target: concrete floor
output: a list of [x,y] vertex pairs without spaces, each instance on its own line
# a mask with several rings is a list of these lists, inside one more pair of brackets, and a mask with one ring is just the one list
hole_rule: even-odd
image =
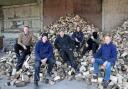
[[[94,87],[86,84],[84,81],[78,81],[74,80],[70,81],[66,80],[62,80],[64,81],[61,81],[55,84],[56,85],[51,85],[45,84],[40,82],[39,84],[39,88],[37,89],[98,89]],[[2,79],[1,81],[0,79],[0,89],[35,89],[33,85],[33,83],[31,83],[24,87],[19,87],[11,86],[7,86],[4,84],[8,81],[6,79]]]

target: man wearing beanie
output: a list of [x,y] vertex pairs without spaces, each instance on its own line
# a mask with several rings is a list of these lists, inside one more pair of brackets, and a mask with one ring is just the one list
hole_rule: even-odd
[[47,75],[45,76],[50,78],[51,76],[52,69],[55,63],[54,57],[53,54],[53,49],[52,45],[48,40],[48,34],[47,33],[43,33],[41,39],[36,43],[35,50],[35,67],[34,82],[35,86],[38,86],[38,81],[40,80],[40,76],[39,76],[41,64],[46,65],[44,64],[48,64]]
[[87,46],[84,47],[82,54],[83,57],[87,51],[88,52],[92,50],[93,57],[96,53],[98,48],[99,48],[100,40],[98,32],[93,32],[92,34],[87,41]]

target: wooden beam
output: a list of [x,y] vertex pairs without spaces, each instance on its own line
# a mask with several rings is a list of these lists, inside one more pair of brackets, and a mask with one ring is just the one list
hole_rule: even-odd
[[38,1],[36,0],[0,0],[0,5],[6,6],[11,5],[19,5],[31,3],[36,3]]

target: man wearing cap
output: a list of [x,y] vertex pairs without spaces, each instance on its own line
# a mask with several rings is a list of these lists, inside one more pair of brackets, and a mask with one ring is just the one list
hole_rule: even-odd
[[54,67],[55,62],[53,54],[53,49],[52,45],[48,40],[47,33],[43,33],[41,39],[36,43],[35,50],[35,67],[34,82],[35,86],[38,86],[38,82],[40,79],[39,72],[40,74],[40,68],[41,64],[45,65],[47,62],[48,66],[47,73],[46,77],[51,77],[52,71],[53,65]]
[[55,43],[54,44],[56,48],[57,48],[60,53],[60,55],[64,61],[65,62],[76,70],[77,74],[79,72],[75,59],[73,52],[72,40],[71,39],[68,35],[65,34],[63,30],[62,29],[59,33],[59,34],[55,40]]
[[28,26],[24,26],[23,31],[19,36],[18,38],[18,42],[14,45],[14,49],[16,54],[17,60],[18,58],[16,68],[17,71],[21,69],[27,55],[31,53],[30,50],[30,46],[34,44],[35,40],[35,37],[32,32],[29,31],[29,27]]

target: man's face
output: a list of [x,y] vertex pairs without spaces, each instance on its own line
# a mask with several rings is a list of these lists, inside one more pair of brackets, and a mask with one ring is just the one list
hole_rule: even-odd
[[80,27],[77,27],[77,32],[80,32]]
[[107,36],[104,37],[104,41],[107,45],[108,44],[111,42],[111,37]]
[[28,27],[24,27],[23,30],[26,35],[29,31],[29,28]]
[[59,33],[62,38],[64,36],[64,32],[62,31]]
[[47,36],[43,36],[42,38],[42,42],[45,43],[46,43],[48,39],[47,40]]

